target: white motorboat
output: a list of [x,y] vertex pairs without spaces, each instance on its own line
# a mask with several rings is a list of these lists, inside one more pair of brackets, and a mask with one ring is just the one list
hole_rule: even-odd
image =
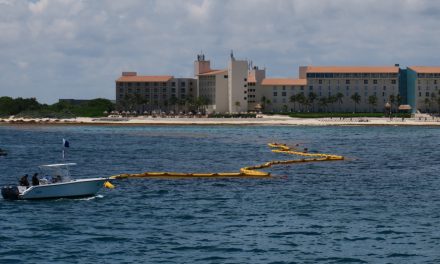
[[61,198],[71,198],[93,196],[104,186],[104,183],[109,179],[103,178],[71,179],[69,167],[76,165],[75,163],[64,163],[62,164],[52,164],[39,166],[42,176],[38,180],[38,185],[22,186],[6,186],[2,188],[1,192],[4,199],[16,200],[19,199],[38,199]]

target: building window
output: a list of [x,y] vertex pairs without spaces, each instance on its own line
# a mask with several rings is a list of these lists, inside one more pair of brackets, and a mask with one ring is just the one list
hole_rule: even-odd
[[173,82],[171,83],[172,87],[175,87],[175,82]]
[[368,80],[364,80],[364,84],[368,84]]
[[244,81],[247,82],[247,78],[244,78]]
[[282,92],[282,96],[286,96],[286,92]]
[[391,84],[396,84],[396,80],[391,80]]
[[244,97],[244,100],[247,100],[247,97]]
[[322,84],[322,80],[318,80],[318,83],[321,84]]
[[429,97],[429,92],[426,92],[426,97]]
[[383,90],[386,91],[386,86],[383,86]]
[[420,93],[419,91],[419,97],[423,96],[422,95],[421,91]]
[[185,87],[185,82],[181,82],[181,86],[184,87]]
[[346,84],[350,84],[350,80],[346,80]]
[[224,78],[227,79],[228,77],[228,75],[224,75]]
[[[313,86],[309,86],[309,90],[313,90]],[[302,88],[301,90],[303,90]]]
[[373,84],[377,84],[377,80],[373,80]]
[[273,96],[277,96],[277,92],[273,92]]

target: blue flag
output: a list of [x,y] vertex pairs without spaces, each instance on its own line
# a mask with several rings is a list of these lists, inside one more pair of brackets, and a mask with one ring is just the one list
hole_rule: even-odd
[[69,142],[63,138],[63,145],[65,148],[69,148]]

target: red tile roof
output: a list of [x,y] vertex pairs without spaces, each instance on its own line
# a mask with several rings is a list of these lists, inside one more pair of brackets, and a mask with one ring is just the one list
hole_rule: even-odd
[[171,76],[121,76],[115,81],[118,82],[167,82],[175,77]]
[[418,73],[440,73],[440,67],[438,66],[412,66],[408,68]]
[[380,66],[378,67],[372,66],[321,66],[307,66],[307,72],[310,73],[398,73],[399,71],[399,67],[393,66]]
[[211,71],[199,74],[197,75],[202,76],[213,75],[227,73],[227,69],[222,69],[224,70],[211,70]]
[[305,85],[307,84],[307,80],[306,79],[302,79],[284,78],[266,78],[262,80],[262,85],[273,85],[271,86],[278,85]]

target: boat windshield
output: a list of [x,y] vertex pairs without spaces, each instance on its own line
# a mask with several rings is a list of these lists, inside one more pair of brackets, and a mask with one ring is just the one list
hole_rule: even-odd
[[72,181],[69,168],[71,166],[77,165],[74,163],[66,163],[64,164],[55,164],[45,165],[39,166],[40,170],[40,181],[42,184],[47,183],[54,183]]

